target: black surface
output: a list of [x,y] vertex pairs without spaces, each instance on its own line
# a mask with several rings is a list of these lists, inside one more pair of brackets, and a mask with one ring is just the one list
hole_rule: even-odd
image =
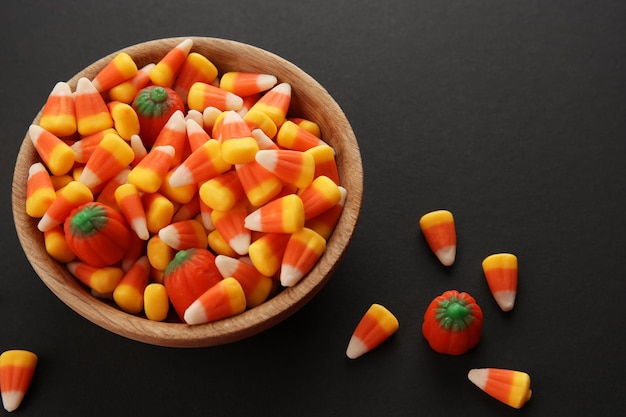
[[[0,1],[0,67],[2,71],[2,119],[1,186],[5,201],[0,218],[0,350],[25,347],[41,357],[32,386],[16,415],[48,416],[173,415],[241,416],[388,416],[621,415],[625,383],[624,320],[626,224],[624,218],[626,174],[626,2],[619,1],[404,1],[226,2],[179,0],[174,2],[124,1],[24,1]],[[132,44],[162,37],[191,35],[218,37],[246,42],[274,52],[301,67],[327,88],[347,114],[360,143],[365,173],[365,190],[360,221],[345,260],[322,292],[294,316],[263,334],[230,345],[196,349],[161,348],[127,340],[91,324],[60,302],[35,275],[17,241],[9,205],[12,171],[19,144],[55,82],[67,79],[95,59]],[[485,314],[484,336],[476,349],[458,358],[433,353],[421,335],[421,318],[430,300],[449,288],[467,291],[477,299]],[[480,393],[465,377],[469,368],[488,366],[521,369],[532,375],[533,398],[518,412]],[[400,331],[378,349],[352,362],[344,356],[346,344],[358,320],[373,301],[386,305],[400,319]],[[479,264],[485,256],[504,250],[519,255],[520,281],[516,307],[510,314],[501,313],[489,293]],[[449,269],[439,265],[424,243],[416,222],[422,214],[437,208],[449,208],[456,216],[459,248],[456,264]]]

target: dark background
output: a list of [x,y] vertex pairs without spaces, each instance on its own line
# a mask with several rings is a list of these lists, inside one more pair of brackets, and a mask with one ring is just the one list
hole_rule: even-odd
[[[625,332],[626,164],[626,3],[622,0],[429,1],[425,0],[273,2],[205,1],[59,1],[5,0],[0,3],[0,44],[2,141],[0,186],[5,200],[0,217],[0,351],[19,347],[37,352],[40,360],[31,388],[15,415],[111,416],[174,415],[235,416],[449,416],[556,416],[622,415],[625,389]],[[360,219],[351,245],[337,272],[317,297],[292,317],[261,335],[225,346],[191,349],[162,348],[128,340],[90,323],[60,302],[35,275],[18,243],[10,208],[12,170],[21,140],[54,84],[71,76],[98,58],[139,42],[170,36],[208,36],[243,41],[283,56],[316,78],[342,106],[358,138],[363,158],[365,188]],[[460,357],[441,356],[430,349],[421,334],[422,315],[431,299],[448,289],[466,290],[476,298],[485,313],[484,336],[476,349]],[[465,377],[470,368],[487,366],[520,369],[532,375],[533,398],[520,410],[511,409],[479,391]],[[400,319],[400,331],[377,349],[354,361],[345,358],[345,347],[357,322],[372,302],[383,303]],[[498,309],[482,277],[481,260],[489,254],[504,251],[517,254],[521,267],[516,309],[506,315]],[[443,207],[455,213],[459,254],[452,268],[441,267],[427,247],[416,223],[422,214]]]

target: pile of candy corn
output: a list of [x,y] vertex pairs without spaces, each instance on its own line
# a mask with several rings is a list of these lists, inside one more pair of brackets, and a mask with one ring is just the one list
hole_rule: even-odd
[[[202,247],[218,257],[223,278],[235,278],[235,286],[241,284],[233,263],[252,269],[243,288],[249,308],[264,301],[282,288],[296,285],[319,260],[342,212],[347,192],[340,184],[334,149],[323,140],[318,124],[289,113],[292,86],[269,74],[242,72],[222,73],[208,58],[194,51],[192,39],[185,39],[158,61],[139,68],[131,56],[121,51],[92,79],[80,78],[74,92],[66,82],[57,82],[46,101],[38,124],[30,125],[29,136],[41,160],[30,167],[27,184],[26,212],[38,221],[37,228],[43,233],[46,250],[97,296],[112,300],[123,310],[153,320],[170,320],[163,273],[178,251]],[[123,246],[122,260],[96,265],[69,248],[66,224],[72,211],[91,203],[103,204],[120,214],[134,233]],[[261,299],[253,294],[256,282],[265,286],[268,280],[274,283]],[[212,313],[190,314],[194,323],[209,321]]]
[[[469,294],[448,291],[433,301],[427,310],[423,330],[424,334],[432,348],[441,353],[456,355],[464,353],[476,345],[480,337],[482,325],[482,312]],[[468,379],[487,394],[514,408],[521,408],[531,397],[530,376],[522,371],[497,368],[478,368],[468,371]],[[345,352],[348,358],[355,359],[370,351],[392,336],[399,328],[399,322],[392,312],[380,304],[372,304],[362,317],[352,334]],[[486,257],[482,263],[483,271],[489,288],[496,302],[502,311],[507,312],[513,309],[517,292],[518,270],[517,257],[509,253],[498,253]],[[431,251],[444,266],[451,266],[455,261],[457,244],[455,223],[452,213],[447,210],[437,210],[424,214],[419,221],[419,226]],[[463,326],[453,325],[449,327],[442,324],[447,320],[451,322],[457,319],[463,320]],[[448,310],[438,303],[439,299],[451,303]],[[472,304],[460,303],[457,297],[461,297]],[[431,331],[425,333],[426,324]]]

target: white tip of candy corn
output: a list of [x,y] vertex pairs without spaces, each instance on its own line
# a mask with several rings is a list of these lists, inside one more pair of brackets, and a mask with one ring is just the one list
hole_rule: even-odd
[[21,403],[25,395],[22,391],[9,391],[2,393],[2,399],[3,405],[6,411],[11,412],[17,409]]
[[187,167],[183,165],[179,165],[172,173],[169,179],[169,183],[171,187],[176,187],[188,185],[194,183],[193,174]]
[[442,248],[435,253],[440,262],[445,266],[451,266],[455,262],[456,252],[456,246],[448,246],[443,248]]
[[347,357],[351,359],[355,359],[361,356],[369,351],[369,349],[364,343],[361,339],[355,336],[352,336],[349,342],[347,347],[346,352]]
[[503,290],[492,293],[496,302],[503,312],[507,312],[512,310],[514,306],[516,297],[516,291],[506,290]]
[[304,275],[298,268],[293,267],[289,265],[283,265],[281,269],[280,275],[280,279],[281,285],[285,287],[289,287],[294,285],[301,280]]
[[248,253],[248,249],[250,245],[251,241],[251,237],[249,233],[242,233],[235,236],[228,242],[231,247],[236,253],[240,255],[244,255]]
[[183,318],[186,323],[191,325],[196,324],[207,323],[208,319],[206,315],[204,307],[200,301],[196,300],[187,308],[184,314]]

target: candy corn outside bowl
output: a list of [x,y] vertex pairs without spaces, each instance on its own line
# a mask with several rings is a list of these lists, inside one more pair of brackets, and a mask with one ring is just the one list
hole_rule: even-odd
[[[197,52],[206,57],[218,68],[220,74],[229,71],[257,72],[275,75],[279,83],[286,82],[293,88],[289,114],[314,121],[319,125],[323,140],[334,149],[341,185],[348,191],[343,211],[322,255],[311,271],[295,285],[283,289],[267,301],[240,314],[210,323],[189,325],[173,320],[160,322],[148,320],[144,316],[125,313],[112,303],[92,296],[91,291],[68,272],[65,265],[53,259],[46,252],[42,234],[37,228],[38,220],[27,215],[25,210],[26,188],[29,168],[39,157],[27,133],[17,157],[12,188],[12,206],[18,238],[32,267],[49,289],[69,307],[96,325],[127,338],[150,344],[173,347],[199,347],[225,344],[253,336],[283,321],[301,308],[321,290],[336,269],[350,242],[358,219],[362,195],[362,163],[358,144],[352,129],[341,108],[321,85],[295,65],[269,52],[247,44],[216,38],[191,37],[161,39],[134,45],[106,56],[79,72],[67,82],[74,89],[82,76],[91,79],[120,52],[127,52],[135,61],[138,68],[157,61],[185,39],[193,39],[192,52]],[[36,125],[41,117],[41,111],[32,122]]]

